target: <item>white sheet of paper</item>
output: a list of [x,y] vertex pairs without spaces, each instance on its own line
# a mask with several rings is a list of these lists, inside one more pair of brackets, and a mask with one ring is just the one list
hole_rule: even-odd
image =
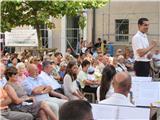
[[119,115],[120,115],[118,120],[125,120],[123,119],[130,120],[149,120],[150,116],[150,109],[148,108],[143,108],[129,107],[120,107],[120,111]]
[[133,82],[151,82],[152,81],[152,77],[137,77],[135,76],[131,78]]
[[123,119],[130,120],[149,120],[150,114],[150,109],[148,108],[140,108],[134,107],[118,106],[108,105],[104,104],[106,105],[98,104],[92,104],[92,110],[94,119],[99,120],[125,120]]
[[160,82],[132,82],[132,89],[131,89],[133,96],[133,101],[134,101],[136,106],[150,106],[151,104],[152,103],[160,100]]

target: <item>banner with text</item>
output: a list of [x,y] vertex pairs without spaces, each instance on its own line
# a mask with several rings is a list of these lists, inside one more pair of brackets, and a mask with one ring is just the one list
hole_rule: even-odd
[[29,29],[25,30],[21,29],[22,30],[17,29],[19,30],[13,30],[10,32],[5,32],[5,46],[21,46],[19,47],[26,46],[38,46],[38,39],[36,30],[33,30]]

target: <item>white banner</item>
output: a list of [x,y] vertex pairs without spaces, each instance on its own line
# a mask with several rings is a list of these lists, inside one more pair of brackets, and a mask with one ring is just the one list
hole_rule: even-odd
[[21,46],[19,47],[24,46],[38,46],[38,39],[36,30],[26,29],[28,30],[24,29],[26,30],[20,29],[16,29],[18,30],[13,30],[10,32],[5,32],[5,46]]

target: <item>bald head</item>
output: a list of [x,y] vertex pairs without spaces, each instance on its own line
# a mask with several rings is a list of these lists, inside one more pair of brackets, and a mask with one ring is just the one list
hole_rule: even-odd
[[113,82],[114,91],[117,93],[120,93],[126,96],[127,96],[130,91],[131,85],[131,76],[126,72],[121,72],[117,73],[114,77]]
[[34,64],[29,64],[28,67],[28,72],[30,76],[35,78],[36,77],[38,76],[38,69],[36,65]]

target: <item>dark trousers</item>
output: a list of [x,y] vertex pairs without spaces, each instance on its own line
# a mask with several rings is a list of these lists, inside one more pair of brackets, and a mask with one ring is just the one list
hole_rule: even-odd
[[91,87],[86,85],[82,90],[83,90],[83,92],[95,93],[96,94],[97,87]]
[[149,76],[150,68],[150,62],[149,62],[135,61],[134,65],[134,69],[136,76],[148,77]]

